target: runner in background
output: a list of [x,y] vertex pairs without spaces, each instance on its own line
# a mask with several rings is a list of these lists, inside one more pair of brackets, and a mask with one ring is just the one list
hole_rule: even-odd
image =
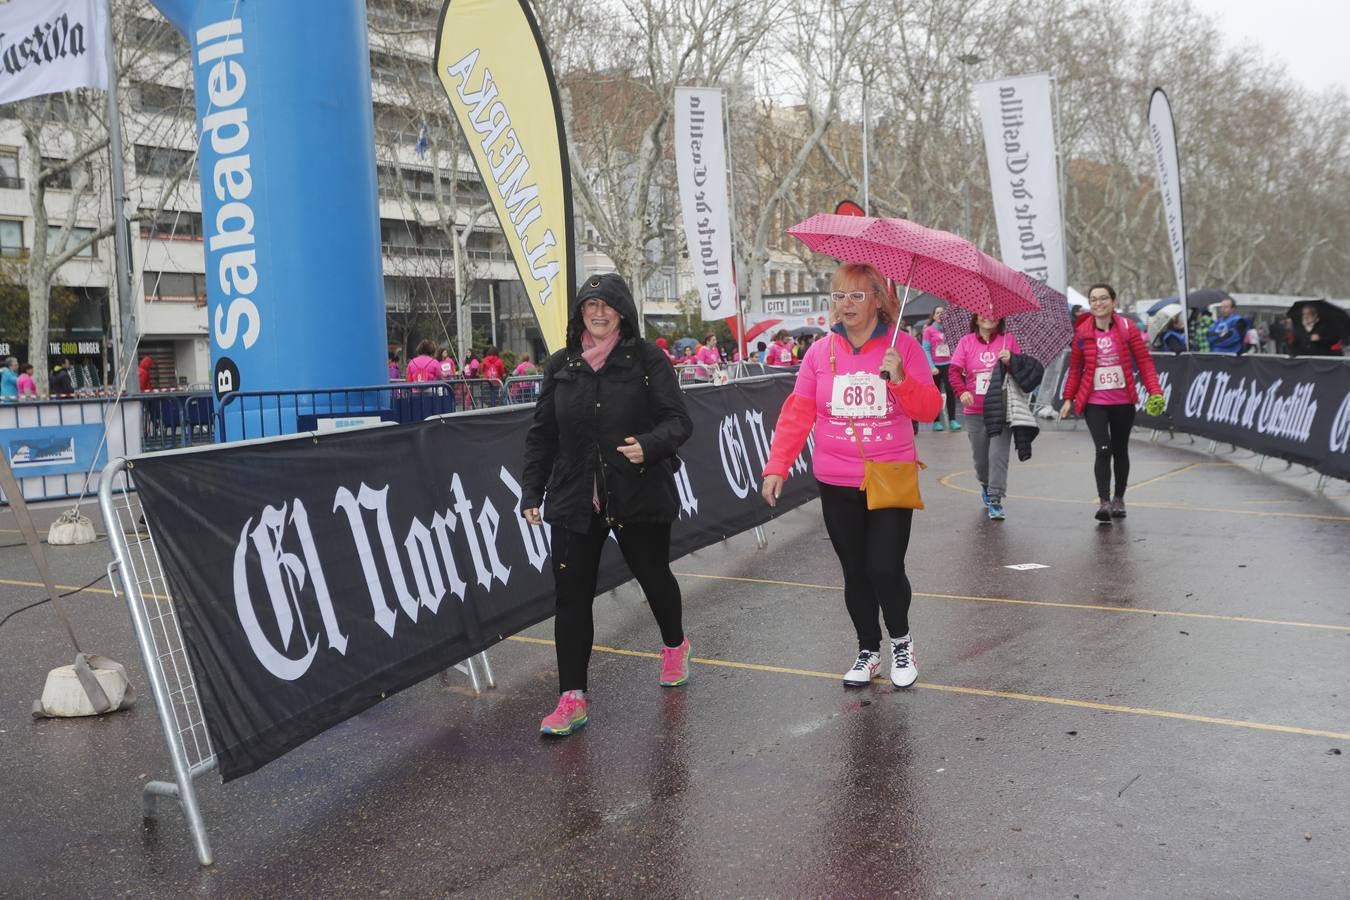
[[[911,420],[931,421],[942,403],[919,343],[906,333],[892,341],[899,306],[878,271],[868,264],[846,264],[836,270],[832,280],[832,331],[808,349],[798,371],[794,388],[781,409],[764,473],[762,496],[775,507],[788,472],[814,428],[813,472],[819,483],[821,510],[830,540],[843,568],[845,603],[856,632],[860,652],[843,679],[845,686],[867,685],[880,668],[882,634],[877,615],[880,611],[890,635],[891,682],[905,688],[918,679],[908,615],[912,592],[904,565],[914,510],[893,508],[869,510],[862,485],[865,458],[877,461],[916,461]],[[878,372],[887,370],[891,380],[884,383]]]
[[[956,432],[961,430],[961,425],[956,415],[956,394],[949,380],[948,371],[951,360],[950,348],[940,325],[940,317],[946,309],[940,305],[935,307],[928,321],[922,329],[922,347],[930,363],[930,369],[936,383],[944,395],[947,415],[951,430]],[[934,423],[933,431],[943,431],[940,413],[939,417]]]
[[[1099,501],[1095,517],[1098,522],[1109,524],[1113,519],[1126,517],[1124,498],[1130,467],[1128,443],[1136,412],[1135,368],[1140,374],[1149,393],[1150,414],[1162,413],[1162,392],[1154,364],[1139,329],[1125,317],[1116,314],[1116,293],[1111,286],[1100,282],[1089,289],[1090,312],[1080,316],[1075,325],[1061,417],[1067,416],[1071,410],[1084,417],[1096,448],[1094,470]],[[1111,466],[1114,459],[1115,493],[1111,492]]]
[[989,436],[983,418],[985,400],[995,366],[1008,362],[1013,354],[1020,354],[1022,350],[1015,336],[1005,333],[1004,320],[973,314],[970,333],[963,336],[953,353],[947,375],[960,400],[977,476],[981,484],[981,497],[990,519],[998,521],[1006,518],[1003,502],[1006,492],[1011,429],[1004,427],[997,436]]
[[431,340],[425,339],[417,344],[416,355],[408,364],[406,378],[407,382],[427,382],[439,380],[441,372],[439,363],[434,357],[436,350],[435,344]]

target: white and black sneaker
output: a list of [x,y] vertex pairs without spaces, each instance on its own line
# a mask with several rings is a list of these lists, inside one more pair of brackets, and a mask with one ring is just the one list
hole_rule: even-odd
[[880,652],[861,650],[852,668],[843,675],[843,681],[846,686],[858,687],[867,685],[878,672],[881,662]]
[[904,688],[910,686],[917,680],[918,672],[915,662],[912,638],[908,634],[904,637],[892,639],[891,646],[893,661],[891,673],[891,680],[893,685],[899,688]]

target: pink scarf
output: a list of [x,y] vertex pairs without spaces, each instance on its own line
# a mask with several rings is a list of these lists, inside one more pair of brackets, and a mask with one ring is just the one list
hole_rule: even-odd
[[583,350],[582,356],[593,370],[598,372],[604,365],[608,357],[620,339],[620,329],[616,328],[609,337],[598,343],[588,331],[583,331],[581,342]]

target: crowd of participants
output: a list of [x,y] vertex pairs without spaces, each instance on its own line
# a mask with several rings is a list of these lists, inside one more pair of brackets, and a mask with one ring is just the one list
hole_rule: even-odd
[[[1009,396],[1038,389],[1044,367],[1023,350],[1002,319],[973,314],[969,333],[949,347],[937,311],[913,334],[899,321],[897,297],[874,267],[845,263],[832,276],[830,331],[800,344],[782,332],[759,349],[766,364],[794,368],[795,383],[777,418],[760,491],[765,502],[776,507],[795,461],[813,434],[812,475],[817,482],[824,531],[841,565],[845,608],[859,649],[840,679],[847,688],[869,685],[885,667],[892,686],[907,689],[920,677],[909,613],[912,591],[904,563],[917,502],[918,426],[948,416],[951,430],[966,432],[988,519],[1003,521],[1010,444],[1026,459]],[[661,638],[659,686],[672,689],[688,682],[691,642],[683,623],[680,588],[669,567],[670,529],[679,509],[671,475],[677,451],[693,430],[675,372],[678,358],[664,342],[642,340],[635,327],[636,311],[626,284],[618,274],[592,277],[577,293],[565,346],[543,363],[543,384],[527,438],[521,513],[530,523],[552,526],[556,594],[555,639],[559,696],[555,708],[539,723],[542,735],[569,736],[592,717],[587,675],[594,634],[592,610],[601,552],[610,533],[646,597]],[[1139,326],[1117,312],[1115,291],[1101,283],[1090,290],[1090,309],[1076,318],[1064,412],[1084,415],[1097,450],[1094,471],[1101,503],[1095,517],[1105,525],[1125,516],[1129,436],[1137,398],[1126,369],[1139,368],[1152,405],[1163,399]],[[694,365],[714,366],[727,361],[714,336],[708,336],[690,355]],[[884,469],[885,490],[873,490]]]

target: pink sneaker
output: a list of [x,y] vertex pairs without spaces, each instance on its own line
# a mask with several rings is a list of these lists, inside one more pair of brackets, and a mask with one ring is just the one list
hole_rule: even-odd
[[689,660],[691,653],[691,645],[687,635],[678,647],[663,647],[661,652],[662,662],[660,681],[660,686],[671,687],[683,685],[689,680]]
[[588,704],[583,691],[573,690],[562,693],[554,711],[541,721],[540,730],[542,735],[559,736],[568,736],[588,722]]

